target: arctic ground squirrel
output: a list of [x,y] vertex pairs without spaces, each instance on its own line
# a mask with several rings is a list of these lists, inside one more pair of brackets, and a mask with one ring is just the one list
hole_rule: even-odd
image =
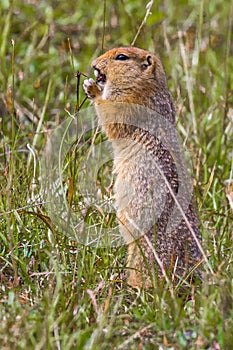
[[201,259],[199,224],[196,211],[193,204],[192,181],[186,171],[176,132],[175,109],[171,96],[168,90],[166,76],[160,59],[155,55],[147,51],[134,47],[120,47],[111,50],[96,59],[92,64],[96,78],[95,82],[92,78],[84,80],[84,88],[86,96],[93,101],[100,125],[112,144],[114,155],[114,171],[116,178],[114,189],[118,220],[121,234],[128,246],[127,264],[128,278],[128,284],[134,287],[151,287],[157,279],[159,280],[164,276],[172,273],[172,277],[177,276],[182,277],[189,273]]

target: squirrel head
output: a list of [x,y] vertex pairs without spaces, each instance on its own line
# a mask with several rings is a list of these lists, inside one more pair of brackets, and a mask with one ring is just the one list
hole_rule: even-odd
[[102,99],[109,101],[140,104],[155,110],[162,114],[166,113],[171,115],[173,120],[175,114],[173,105],[167,86],[166,76],[160,59],[155,55],[145,50],[134,47],[119,47],[111,50],[94,60],[92,64],[96,77],[96,81],[103,89]]

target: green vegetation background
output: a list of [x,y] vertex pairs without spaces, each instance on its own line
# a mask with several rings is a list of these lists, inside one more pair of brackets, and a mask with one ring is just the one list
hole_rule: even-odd
[[48,135],[63,121],[75,113],[84,98],[81,74],[77,100],[77,71],[91,76],[90,62],[102,52],[115,46],[131,44],[146,14],[146,1],[139,2],[134,0],[101,1],[77,0],[70,1],[2,0],[0,4],[0,283],[0,312],[1,316],[0,349],[232,349],[233,339],[233,219],[233,100],[232,24],[233,10],[232,1],[170,1],[154,1],[151,12],[136,41],[136,45],[160,54],[168,76],[168,81],[177,109],[177,125],[186,146],[191,152],[197,196],[203,235],[203,245],[214,273],[205,268],[203,282],[196,285],[175,286],[172,291],[164,284],[155,290],[141,291],[129,288],[122,279],[124,275],[125,248],[98,250],[80,246],[59,231],[49,217],[46,205],[38,206],[38,195],[40,191],[38,167],[34,173],[32,157],[28,144],[35,150],[38,163]]

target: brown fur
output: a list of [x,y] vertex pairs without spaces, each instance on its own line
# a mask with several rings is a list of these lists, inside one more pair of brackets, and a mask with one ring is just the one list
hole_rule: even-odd
[[[148,288],[152,285],[157,271],[160,278],[163,274],[156,261],[155,252],[166,270],[170,270],[176,265],[176,273],[181,275],[189,270],[200,258],[200,253],[196,243],[184,219],[180,219],[175,227],[169,231],[169,220],[174,209],[174,200],[164,184],[155,167],[155,161],[163,172],[174,193],[178,193],[179,185],[177,165],[181,160],[174,155],[179,147],[175,131],[175,109],[167,86],[166,77],[161,63],[158,57],[144,50],[132,47],[124,47],[110,50],[95,60],[92,65],[94,69],[98,71],[97,81],[105,82],[103,90],[93,80],[85,81],[84,88],[88,97],[92,99],[101,125],[112,143],[114,151],[114,170],[117,176],[115,186],[115,197],[118,208],[117,214],[121,232],[128,246],[128,254],[127,265],[129,269],[128,283],[133,286],[144,287]],[[186,208],[185,213],[197,238],[200,239],[197,216],[191,202]],[[161,204],[162,211],[151,224],[155,206],[159,210]],[[116,59],[121,54],[128,56],[125,60]],[[154,134],[160,129],[160,122],[162,131],[158,137]],[[154,249],[149,246],[146,237],[150,241]],[[174,136],[173,146],[170,145]],[[164,127],[164,123],[168,125],[168,127]],[[144,123],[148,126],[144,128]]]

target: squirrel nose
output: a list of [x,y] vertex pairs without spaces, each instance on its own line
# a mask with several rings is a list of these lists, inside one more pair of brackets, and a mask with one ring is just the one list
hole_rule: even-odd
[[93,61],[91,65],[93,67],[91,68],[98,69],[96,68],[97,64],[97,59]]

